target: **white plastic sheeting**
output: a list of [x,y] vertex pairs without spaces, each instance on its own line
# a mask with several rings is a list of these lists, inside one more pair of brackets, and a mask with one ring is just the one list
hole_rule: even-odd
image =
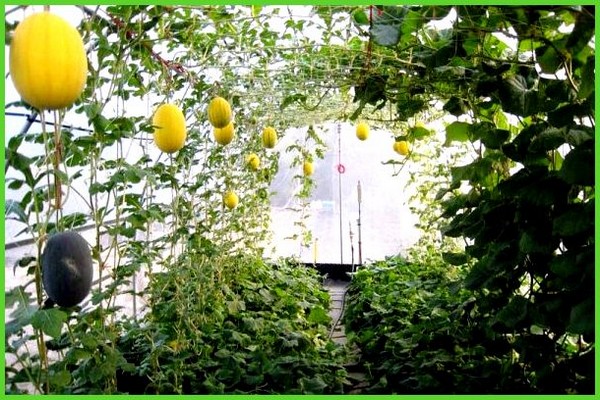
[[[309,216],[305,227],[312,232],[313,242],[303,247],[301,239],[286,239],[301,231],[294,223],[300,214],[290,209],[299,207],[298,199],[293,196],[299,190],[300,182],[292,177],[301,172],[302,166],[289,167],[295,154],[283,151],[290,144],[304,137],[306,128],[289,131],[276,147],[280,152],[279,170],[272,185],[274,193],[272,200],[272,227],[276,249],[274,256],[295,256],[305,262],[359,264],[358,181],[361,185],[360,225],[362,261],[379,259],[400,253],[418,240],[418,232],[414,225],[416,221],[409,209],[409,199],[405,187],[411,169],[408,164],[397,176],[393,176],[393,167],[382,163],[391,160],[400,161],[404,158],[393,151],[393,136],[388,132],[372,128],[368,139],[362,142],[356,137],[354,124],[346,123],[331,123],[316,131],[328,146],[324,159],[314,158],[315,171],[312,177],[317,183],[306,211]],[[343,165],[343,173],[338,172],[338,164]],[[350,230],[354,234],[351,242]]]

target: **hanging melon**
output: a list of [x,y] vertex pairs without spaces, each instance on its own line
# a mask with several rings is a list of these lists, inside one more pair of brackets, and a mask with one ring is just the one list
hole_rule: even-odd
[[185,118],[180,108],[174,104],[166,103],[158,107],[153,117],[152,123],[154,127],[154,141],[157,147],[162,151],[166,153],[174,153],[182,148],[186,140],[187,134]]
[[314,172],[314,165],[309,161],[304,161],[303,166],[303,170],[304,176],[311,176]]
[[246,156],[246,162],[249,167],[253,170],[258,170],[260,166],[260,159],[257,154],[253,153],[252,153]]
[[359,139],[363,141],[367,139],[369,135],[369,128],[368,124],[364,122],[359,122],[356,128],[356,135]]
[[55,234],[49,239],[42,255],[42,279],[44,288],[49,298],[61,307],[72,307],[81,302],[88,294],[91,288],[93,273],[93,264],[90,249],[86,240],[73,230]]
[[269,149],[274,148],[277,142],[278,138],[277,139],[277,134],[274,128],[269,126],[269,127],[264,128],[262,135],[262,142],[264,147]]
[[395,151],[401,155],[405,156],[409,153],[409,149],[408,144],[406,141],[395,141],[393,145],[393,147],[394,151]]
[[234,191],[228,191],[224,194],[223,199],[223,201],[225,206],[230,209],[234,209],[238,204],[239,203],[239,199],[237,195]]
[[232,110],[230,104],[224,98],[220,97],[216,97],[211,100],[208,106],[207,112],[209,121],[213,127],[218,128],[224,128],[231,122],[232,118]]
[[88,72],[88,67],[85,49],[81,35],[75,28],[62,18],[49,12],[45,11],[30,15],[16,26],[10,47],[9,64],[11,77],[16,89],[24,101],[39,110],[49,110],[60,109],[71,106],[81,94],[85,86]]
[[234,125],[231,121],[228,125],[222,128],[214,128],[213,134],[216,142],[222,145],[227,145],[233,140],[234,136]]

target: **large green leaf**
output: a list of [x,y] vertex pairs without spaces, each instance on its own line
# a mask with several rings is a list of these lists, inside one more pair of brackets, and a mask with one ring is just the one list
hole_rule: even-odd
[[590,186],[594,186],[594,154],[593,149],[577,147],[567,154],[563,162],[560,172],[560,176],[567,182],[572,184]]
[[470,124],[464,122],[456,121],[446,127],[446,139],[444,145],[447,146],[451,145],[451,143],[455,141],[460,142],[464,142],[469,140],[469,130]]
[[592,94],[595,89],[595,56],[593,55],[588,57],[586,62],[582,69],[581,76],[581,82],[579,88],[578,97],[581,99],[588,98]]
[[513,297],[507,305],[499,311],[496,317],[497,321],[501,323],[511,330],[517,328],[519,324],[525,321],[528,313],[529,300],[522,296],[518,295]]
[[[568,38],[566,44],[565,49],[575,58],[579,52],[581,52],[583,48],[587,46],[593,38],[595,33],[595,20],[594,15],[589,13],[585,10],[577,14],[575,25]],[[591,12],[594,12],[593,7]]]
[[503,109],[507,112],[525,117],[537,113],[539,109],[538,92],[529,84],[524,76],[520,75],[515,75],[509,77],[503,81],[499,91],[499,95]]
[[577,235],[588,232],[591,236],[593,234],[594,220],[593,203],[585,204],[577,203],[575,204],[571,204],[566,211],[554,219],[553,224],[553,231],[556,235],[567,236]]
[[52,308],[50,309],[43,309],[36,311],[31,320],[32,326],[37,329],[41,329],[45,333],[55,338],[60,337],[63,324],[67,321],[67,314],[63,311],[57,308]]
[[570,315],[569,324],[567,328],[569,332],[578,334],[593,335],[595,330],[594,299],[588,299],[574,306],[571,311]]

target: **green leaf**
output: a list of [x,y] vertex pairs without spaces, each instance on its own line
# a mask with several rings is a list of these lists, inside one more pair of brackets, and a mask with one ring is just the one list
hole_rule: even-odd
[[502,107],[505,111],[517,115],[526,117],[539,112],[539,107],[538,92],[534,89],[533,84],[530,84],[525,76],[521,75],[515,75],[503,80],[499,90],[499,95]]
[[21,206],[19,202],[9,199],[5,200],[5,219],[12,214],[17,216],[16,220],[25,224],[28,224],[28,218]]
[[581,76],[581,82],[579,87],[578,98],[583,99],[588,98],[592,94],[595,89],[595,56],[592,55],[588,57],[586,62],[582,69]]
[[465,114],[467,110],[467,106],[463,100],[453,95],[443,106],[443,110],[457,117]]
[[316,376],[309,378],[304,377],[300,378],[300,383],[304,392],[309,393],[322,393],[327,386],[323,379],[320,375],[316,375]]
[[330,318],[327,312],[323,307],[317,306],[310,310],[310,312],[308,318],[307,318],[309,322],[316,324],[328,324],[330,320]]
[[589,335],[593,335],[595,330],[594,299],[588,299],[578,304],[571,309],[567,330],[571,333]]
[[568,252],[553,257],[552,261],[550,263],[550,270],[557,275],[562,278],[566,278],[578,272],[578,269],[576,265],[576,257]]
[[516,328],[518,324],[522,322],[526,319],[529,302],[525,297],[517,295],[511,299],[509,303],[502,309],[498,312],[497,316],[497,320],[502,323],[507,327],[511,329]]
[[449,146],[453,141],[464,142],[469,140],[469,130],[470,124],[463,122],[455,121],[446,127],[446,140],[443,146]]
[[548,128],[533,139],[529,147],[529,151],[536,153],[543,153],[552,150],[556,149],[565,143],[565,137],[563,129],[552,128]]
[[566,43],[565,48],[572,56],[572,58],[576,58],[577,54],[583,50],[590,42],[593,39],[595,31],[595,19],[593,15],[590,15],[586,12],[581,12],[577,14],[574,28],[569,35]]
[[362,8],[358,8],[353,11],[352,16],[354,22],[358,25],[368,25],[369,23],[369,19],[367,15],[363,9]]
[[259,15],[262,9],[262,6],[254,5],[252,5],[251,8],[252,12],[252,16],[255,18]]
[[37,306],[33,305],[33,300],[30,293],[26,292],[23,286],[18,286],[5,293],[5,308],[8,309],[15,307],[10,316],[15,319],[9,323],[11,323],[11,329],[9,330],[7,323],[6,334],[15,333],[23,327],[30,324],[32,316],[34,315],[37,309]]
[[63,388],[67,386],[71,383],[72,378],[70,372],[66,370],[61,370],[51,373],[50,374],[50,382],[54,389],[59,388]]
[[67,314],[64,312],[56,308],[50,309],[43,309],[36,311],[31,320],[32,326],[37,329],[41,329],[45,333],[55,338],[60,336],[63,324],[67,321]]
[[591,207],[587,204],[578,203],[569,205],[569,209],[553,220],[553,230],[554,234],[564,236],[572,236],[587,232],[592,233],[594,226],[594,218],[593,207]]
[[592,186],[594,185],[594,165],[595,165],[593,149],[577,147],[569,152],[566,156],[563,162],[562,167],[559,172],[560,177],[568,183],[577,185]]
[[557,71],[561,64],[562,60],[560,55],[555,48],[549,45],[548,45],[537,48],[535,51],[537,56],[537,59],[543,73],[553,74]]

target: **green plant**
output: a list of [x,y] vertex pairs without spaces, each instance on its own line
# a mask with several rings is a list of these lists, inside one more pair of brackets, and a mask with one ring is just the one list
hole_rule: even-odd
[[328,314],[329,296],[322,288],[317,272],[286,261],[271,266],[258,259],[241,255],[224,257],[193,244],[167,272],[154,276],[147,293],[150,311],[137,328],[129,330],[119,346],[123,349],[133,349],[127,357],[137,364],[134,376],[144,380],[144,384],[128,385],[129,377],[124,377],[120,390],[133,393],[337,393],[342,392],[345,375],[342,364],[344,354],[342,349],[328,339],[328,330],[331,322]]

